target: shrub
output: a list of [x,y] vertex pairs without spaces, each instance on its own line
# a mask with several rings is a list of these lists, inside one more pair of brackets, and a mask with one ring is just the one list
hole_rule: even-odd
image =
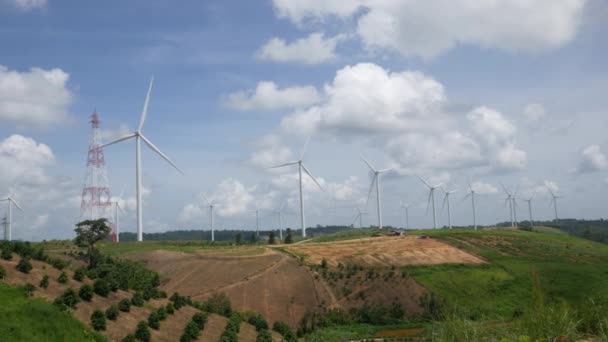
[[107,281],[104,279],[96,279],[93,285],[93,289],[95,293],[103,297],[107,297],[110,291],[110,288]]
[[160,326],[160,320],[156,311],[154,311],[149,315],[148,320],[148,326],[156,330],[158,330]]
[[199,313],[194,314],[192,318],[192,321],[196,323],[197,325],[201,330],[204,329],[205,325],[207,322],[208,317],[206,313],[199,312]]
[[77,281],[82,282],[84,279],[86,275],[86,269],[82,267],[77,269],[76,269],[73,275],[73,279]]
[[231,304],[229,298],[223,293],[216,293],[211,296],[203,305],[203,309],[207,312],[214,313],[227,317],[231,315],[232,311]]
[[22,288],[24,292],[27,297],[31,297],[36,288],[35,287],[33,284],[29,283],[28,283],[24,285],[23,284]]
[[168,303],[166,307],[166,310],[169,315],[173,315],[175,311],[175,309],[173,303]]
[[49,284],[49,277],[48,275],[44,275],[42,279],[39,284],[40,287],[44,289],[48,288]]
[[57,281],[62,284],[66,284],[68,280],[67,274],[64,272],[62,272],[58,278]]
[[131,302],[132,305],[139,307],[143,306],[145,302],[143,297],[141,293],[140,292],[136,292],[132,297]]
[[258,336],[257,334],[256,342],[273,342],[272,336],[268,330],[266,329],[259,331]]
[[232,330],[225,330],[221,336],[220,338],[220,342],[238,342],[238,333]]
[[277,332],[281,334],[286,342],[293,342],[297,341],[297,338],[293,331],[291,330],[290,326],[285,323],[281,321],[275,321],[272,329]]
[[168,316],[167,311],[165,307],[162,306],[156,310],[159,320],[163,321],[163,320],[167,319]]
[[5,260],[12,260],[12,253],[10,249],[8,248],[3,248],[1,254],[1,258]]
[[182,307],[188,304],[188,298],[180,295],[176,291],[170,298],[171,301],[173,302],[174,306],[175,309],[178,310]]
[[151,338],[151,334],[148,327],[147,323],[144,321],[140,321],[137,326],[135,333],[135,338],[140,341],[148,342]]
[[2,280],[6,278],[6,271],[1,265],[0,267],[0,280]]
[[90,285],[86,284],[80,287],[78,294],[81,299],[85,301],[91,301],[91,300],[93,296],[93,289]]
[[267,330],[269,328],[267,322],[262,316],[258,314],[258,315],[251,316],[248,321],[251,325],[255,326],[257,332],[258,331],[259,332],[263,330]]
[[97,331],[104,330],[106,329],[106,318],[104,313],[100,310],[95,310],[92,315],[91,318],[91,324],[93,328]]
[[62,270],[66,268],[68,264],[66,261],[59,259],[55,258],[51,258],[48,260],[49,264],[58,270]]
[[187,336],[184,332],[184,334],[181,335],[183,336],[181,336],[179,341],[182,342],[191,342],[192,340],[192,339],[188,334]]
[[32,270],[32,266],[30,261],[29,258],[25,257],[18,262],[18,263],[16,267],[17,270],[23,273],[28,273]]
[[199,335],[200,334],[200,330],[196,323],[194,321],[190,321],[186,326],[184,331],[184,335],[186,335],[192,338],[192,339],[196,339]]
[[122,339],[122,342],[136,342],[136,339],[134,334],[130,334],[126,336]]
[[60,307],[60,309],[64,310],[68,308],[75,308],[76,306],[80,301],[76,293],[72,288],[68,288],[62,295],[55,299],[54,304]]
[[111,305],[105,312],[106,318],[113,321],[117,319],[118,316],[120,311],[116,305]]
[[126,299],[122,299],[119,303],[118,307],[120,311],[125,312],[129,312],[130,310],[131,303],[130,300]]

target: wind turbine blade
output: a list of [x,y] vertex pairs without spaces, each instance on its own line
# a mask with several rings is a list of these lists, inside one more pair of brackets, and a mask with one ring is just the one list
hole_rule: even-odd
[[150,141],[144,136],[140,134],[141,135],[139,135],[146,144],[154,151],[177,170],[179,173],[184,174],[167,156],[163,153]]
[[145,100],[144,105],[140,119],[140,121],[138,127],[138,131],[141,131],[143,127],[147,114],[148,106],[151,92],[153,84],[154,78],[153,76],[150,81],[149,86]]
[[449,194],[447,192],[444,197],[444,199],[442,205],[441,211],[442,213],[444,209],[448,199]]
[[395,168],[390,167],[392,168],[388,168],[378,171],[380,173],[384,173],[392,170]]
[[461,202],[463,202],[469,198],[471,197],[471,193],[467,193],[463,198]]
[[119,196],[119,199],[122,199],[122,195],[123,196],[125,191],[126,185],[123,185],[122,189]]
[[323,187],[320,184],[315,178],[312,174],[306,167],[303,163],[302,166],[303,169],[317,185],[321,191],[324,191]]
[[300,160],[303,160],[305,154],[307,150],[309,144],[312,137],[312,132],[308,137],[304,145],[300,155]]
[[14,205],[21,211],[24,212],[24,211],[15,200],[11,197],[11,200]]
[[432,187],[426,180],[419,176],[417,176],[428,188],[432,188]]
[[361,154],[360,156],[361,158],[374,173],[377,173],[376,169],[372,166],[370,162]]
[[209,205],[211,205],[211,201],[207,198],[203,192],[201,192],[201,196],[206,200]]
[[108,143],[102,145],[98,148],[103,148],[108,146],[111,145],[116,144],[121,142],[135,137],[137,135],[133,134],[131,134],[126,136],[125,136]]
[[357,214],[359,215],[356,215],[351,224],[352,225],[354,225],[361,215],[362,214]]
[[427,202],[426,215],[428,215],[431,202],[432,196],[432,191],[433,190],[429,191],[428,201]]
[[294,161],[290,162],[274,166],[266,168],[268,169],[279,168],[287,166],[294,165],[300,162],[298,161]]
[[369,192],[368,190],[368,195],[366,204],[366,208],[368,206],[371,195],[373,191],[374,185],[376,181],[377,177],[377,174],[374,174],[373,178],[372,176],[372,181],[370,185]]
[[500,183],[501,187],[502,187],[506,194],[510,195],[510,192],[506,186],[502,183]]

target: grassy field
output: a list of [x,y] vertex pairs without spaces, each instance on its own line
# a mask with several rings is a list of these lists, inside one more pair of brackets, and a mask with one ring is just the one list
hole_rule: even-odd
[[39,299],[28,299],[21,290],[11,287],[0,282],[0,340],[5,341],[106,341],[102,336],[90,331],[81,323],[67,314],[60,311],[51,304]]
[[469,313],[470,318],[501,319],[513,317],[530,305],[533,297],[534,279],[538,277],[545,295],[550,301],[557,302],[564,301],[576,307],[581,305],[589,298],[608,298],[608,245],[596,243],[562,234],[488,230],[439,230],[414,232],[414,234],[427,234],[486,259],[490,264],[481,266],[459,265],[448,265],[417,267],[405,267],[404,271],[408,272],[426,287],[436,293],[450,305],[458,307]]

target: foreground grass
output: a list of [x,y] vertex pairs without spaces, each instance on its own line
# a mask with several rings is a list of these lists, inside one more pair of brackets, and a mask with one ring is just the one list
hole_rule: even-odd
[[320,329],[306,336],[305,342],[321,342],[344,341],[348,341],[375,338],[373,337],[382,338],[415,337],[420,336],[423,332],[419,323],[408,324],[384,326],[377,326],[366,324],[358,324],[334,326]]
[[114,243],[108,242],[100,243],[98,247],[104,254],[112,256],[117,256],[135,253],[141,253],[162,250],[189,253],[218,253],[229,256],[235,256],[256,255],[264,252],[264,248],[260,246],[250,245],[233,246],[228,242],[210,242],[178,241],[150,241],[148,242],[128,242]]
[[104,337],[91,331],[81,323],[67,314],[60,311],[51,304],[39,299],[28,299],[21,290],[11,287],[0,282],[0,341],[105,341]]

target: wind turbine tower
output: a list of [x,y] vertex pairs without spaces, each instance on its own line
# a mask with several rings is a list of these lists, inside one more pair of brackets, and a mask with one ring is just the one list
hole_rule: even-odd
[[379,230],[383,228],[382,215],[381,192],[381,186],[380,184],[381,174],[386,172],[392,170],[392,168],[388,168],[380,170],[377,170],[362,154],[361,157],[365,164],[369,167],[373,174],[368,194],[368,203],[375,184],[377,205],[378,226]]
[[557,203],[557,199],[561,198],[562,197],[556,194],[547,186],[548,187],[546,187],[550,194],[552,198],[551,201],[554,207],[555,219],[556,221],[559,220],[558,215]]
[[453,190],[449,191],[442,187],[441,188],[445,194],[443,205],[445,205],[447,202],[448,218],[448,223],[449,229],[452,229],[452,219],[450,201],[450,195],[457,192],[457,190]]
[[3,199],[0,199],[0,201],[7,201],[8,205],[8,216],[6,220],[5,233],[5,240],[10,241],[12,241],[12,207],[13,205],[21,211],[24,212],[22,208],[19,205],[14,199],[14,194],[10,194],[7,198]]
[[472,207],[473,223],[474,229],[477,230],[476,211],[476,199],[475,194],[476,196],[476,191],[473,189],[471,184],[469,182],[469,191],[467,195],[465,196],[464,200],[465,200],[469,197],[471,197],[472,203]]
[[411,206],[411,204],[406,204],[402,202],[401,207],[404,211],[405,229],[409,229],[410,225],[409,224],[409,209]]
[[206,197],[204,193],[201,193],[202,197],[205,199],[208,204],[208,205],[210,212],[210,223],[211,237],[211,241],[215,241],[214,236],[214,208],[219,205],[222,205],[214,202],[216,201],[211,201]]
[[357,212],[357,214],[354,219],[352,224],[354,224],[358,219],[359,223],[359,227],[362,228],[363,228],[363,226],[362,219],[364,215],[367,215],[367,213],[362,211],[359,206],[356,206]]
[[530,225],[533,226],[534,224],[532,212],[532,201],[536,194],[536,192],[535,192],[528,198],[523,200],[528,204],[529,217]]
[[[105,218],[112,223],[112,208],[109,183],[102,144],[101,134],[99,129],[100,122],[98,113],[95,111],[90,118],[92,133],[88,149],[86,169],[86,174],[81,196],[81,206],[80,219],[93,219]],[[117,241],[117,236],[114,224],[110,223],[112,230],[110,234],[112,241]]]
[[436,215],[435,198],[435,191],[436,189],[441,187],[442,185],[443,184],[433,185],[435,186],[430,185],[427,181],[420,177],[419,178],[429,189],[429,195],[427,205],[427,212],[428,214],[429,205],[432,204],[433,222],[433,228],[437,230],[437,219]]

